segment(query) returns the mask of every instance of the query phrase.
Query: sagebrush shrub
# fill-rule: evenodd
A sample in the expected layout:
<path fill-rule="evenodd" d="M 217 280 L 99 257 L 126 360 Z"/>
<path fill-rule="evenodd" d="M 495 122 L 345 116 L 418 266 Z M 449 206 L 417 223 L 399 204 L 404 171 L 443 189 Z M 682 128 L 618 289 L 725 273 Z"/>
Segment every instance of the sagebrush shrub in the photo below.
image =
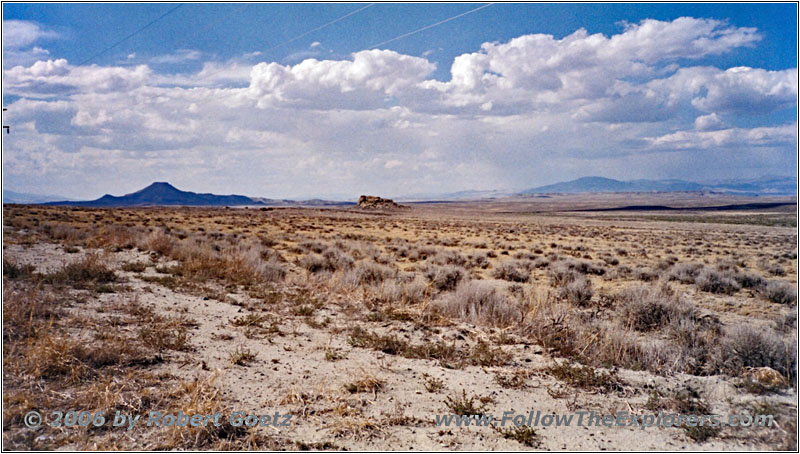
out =
<path fill-rule="evenodd" d="M 530 272 L 523 262 L 515 261 L 517 262 L 504 262 L 497 266 L 492 274 L 495 278 L 515 282 L 527 282 L 530 276 Z"/>
<path fill-rule="evenodd" d="M 446 294 L 432 304 L 432 309 L 446 316 L 461 319 L 475 324 L 504 327 L 521 320 L 522 316 L 522 309 L 517 303 L 513 302 L 497 291 L 495 287 L 485 282 L 469 281 L 460 284 L 454 292 Z"/>
<path fill-rule="evenodd" d="M 459 266 L 453 265 L 446 265 L 442 266 L 432 265 L 426 268 L 423 273 L 424 277 L 428 280 L 435 289 L 439 291 L 450 291 L 455 289 L 459 283 L 466 279 L 467 273 L 465 269 Z"/>

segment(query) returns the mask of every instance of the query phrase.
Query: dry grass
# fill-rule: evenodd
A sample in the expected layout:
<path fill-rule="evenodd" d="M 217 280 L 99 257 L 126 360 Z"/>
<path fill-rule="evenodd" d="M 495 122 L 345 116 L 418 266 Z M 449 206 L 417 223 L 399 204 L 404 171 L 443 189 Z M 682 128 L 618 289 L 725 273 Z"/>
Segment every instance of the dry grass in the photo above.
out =
<path fill-rule="evenodd" d="M 68 260 L 46 272 L 4 253 L 4 377 L 6 381 L 4 424 L 16 426 L 27 409 L 74 405 L 87 409 L 105 406 L 145 411 L 159 402 L 174 408 L 227 408 L 210 373 L 197 380 L 162 376 L 152 370 L 193 356 L 192 321 L 185 315 L 144 308 L 125 288 L 133 283 L 169 289 L 235 306 L 236 315 L 222 318 L 215 341 L 230 342 L 240 336 L 265 345 L 285 340 L 287 357 L 309 351 L 299 344 L 312 334 L 324 333 L 324 356 L 329 367 L 347 368 L 353 360 L 370 354 L 436 370 L 415 382 L 420 392 L 439 393 L 447 386 L 438 373 L 489 373 L 503 393 L 538 392 L 530 379 L 532 369 L 522 359 L 554 364 L 545 372 L 572 387 L 571 393 L 597 393 L 611 398 L 624 386 L 613 371 L 621 368 L 666 376 L 682 384 L 688 374 L 733 382 L 744 393 L 772 400 L 796 391 L 796 234 L 777 227 L 755 227 L 749 230 L 695 223 L 697 228 L 637 217 L 600 219 L 579 214 L 548 216 L 479 212 L 422 208 L 396 214 L 373 215 L 339 210 L 274 209 L 266 210 L 183 208 L 100 209 L 4 206 L 5 240 L 17 256 L 27 246 L 53 241 Z M 298 394 L 296 414 L 335 417 L 325 429 L 344 447 L 354 440 L 381 440 L 405 419 L 376 418 L 346 399 L 379 402 L 394 396 L 393 366 L 343 380 L 335 398 Z M 152 433 L 146 445 L 104 433 L 110 447 L 173 449 L 274 449 L 318 444 L 275 439 L 236 427 L 209 430 Z M 290 361 L 229 343 L 224 367 L 241 374 L 286 364 Z M 4 436 L 10 447 L 33 449 L 81 444 L 56 433 L 49 445 L 21 432 Z M 553 447 L 534 432 L 515 430 L 489 434 L 488 439 L 509 438 L 529 447 Z M 448 397 L 447 405 L 464 413 L 484 411 L 486 403 L 466 391 Z M 785 380 L 781 385 L 764 385 L 750 378 L 754 369 L 769 368 Z M 673 407 L 686 408 L 698 398 L 662 396 Z M 48 402 L 42 389 L 70 394 L 71 400 Z M 701 442 L 719 435 L 687 430 L 688 438 Z M 162 380 L 169 385 L 163 393 L 152 389 Z M 109 299 L 127 303 L 104 306 Z"/>
<path fill-rule="evenodd" d="M 487 409 L 481 398 L 475 395 L 467 397 L 466 390 L 462 389 L 461 394 L 456 393 L 452 394 L 445 399 L 444 403 L 451 413 L 461 416 L 468 415 L 483 415 Z"/>
<path fill-rule="evenodd" d="M 429 309 L 447 317 L 455 318 L 479 325 L 504 327 L 520 321 L 523 315 L 522 308 L 501 294 L 492 286 L 481 282 L 472 281 L 463 283 L 457 287 L 454 293 L 447 294 L 432 303 Z"/>

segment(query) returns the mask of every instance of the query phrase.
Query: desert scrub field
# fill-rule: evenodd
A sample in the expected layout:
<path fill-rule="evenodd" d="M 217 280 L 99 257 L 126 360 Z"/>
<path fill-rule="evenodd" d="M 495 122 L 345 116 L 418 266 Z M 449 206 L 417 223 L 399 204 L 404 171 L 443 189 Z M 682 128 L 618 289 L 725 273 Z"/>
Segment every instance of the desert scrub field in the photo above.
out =
<path fill-rule="evenodd" d="M 3 212 L 4 446 L 11 448 L 156 449 L 252 448 L 271 449 L 626 449 L 692 447 L 700 449 L 796 449 L 797 329 L 797 239 L 795 229 L 771 226 L 611 220 L 449 211 L 445 208 L 418 207 L 405 211 L 365 213 L 353 210 L 154 208 L 95 209 L 8 205 Z M 584 409 L 608 413 L 622 410 L 643 414 L 655 411 L 774 414 L 779 427 L 699 431 L 691 427 L 639 431 L 601 428 L 542 429 L 438 428 L 433 423 L 435 413 L 525 411 L 534 408 L 559 414 Z M 291 429 L 221 427 L 214 430 L 147 429 L 148 433 L 130 437 L 121 431 L 26 429 L 19 421 L 29 409 L 65 409 L 148 411 L 166 409 L 281 411 L 294 416 Z"/>

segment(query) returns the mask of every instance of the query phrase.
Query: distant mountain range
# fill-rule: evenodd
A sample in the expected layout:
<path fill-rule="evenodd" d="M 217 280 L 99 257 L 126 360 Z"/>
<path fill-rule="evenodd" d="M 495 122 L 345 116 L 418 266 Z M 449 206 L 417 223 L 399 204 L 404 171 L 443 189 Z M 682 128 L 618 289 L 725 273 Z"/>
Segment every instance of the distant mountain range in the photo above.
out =
<path fill-rule="evenodd" d="M 5 204 L 9 203 L 24 204 L 35 204 L 54 201 L 64 200 L 64 196 L 34 194 L 17 192 L 9 190 L 2 190 L 2 202 Z"/>
<path fill-rule="evenodd" d="M 515 195 L 515 191 L 503 190 L 467 190 L 449 193 L 417 193 L 392 197 L 397 201 L 410 202 L 443 201 L 459 201 L 478 200 L 508 197 Z"/>
<path fill-rule="evenodd" d="M 709 192 L 747 196 L 767 196 L 797 195 L 797 177 L 768 176 L 749 180 L 728 180 L 699 183 L 676 179 L 654 180 L 641 179 L 626 181 L 594 176 L 528 189 L 520 192 L 512 191 L 465 191 L 442 194 L 418 194 L 396 198 L 405 201 L 443 201 L 474 200 L 543 194 L 563 193 L 568 194 L 580 193 L 661 192 Z M 183 191 L 166 182 L 156 182 L 141 190 L 121 196 L 106 195 L 96 200 L 86 201 L 64 200 L 64 197 L 21 193 L 8 190 L 3 190 L 3 203 L 62 205 L 96 207 L 149 206 L 350 206 L 356 203 L 316 199 L 297 201 L 285 199 L 272 199 L 239 195 L 221 195 Z"/>
<path fill-rule="evenodd" d="M 95 207 L 152 206 L 319 206 L 342 205 L 354 205 L 354 203 L 329 201 L 316 199 L 301 201 L 271 199 L 251 197 L 240 195 L 218 195 L 207 193 L 198 193 L 180 190 L 166 182 L 156 182 L 141 190 L 121 196 L 105 195 L 98 199 L 90 201 L 50 201 L 44 204 L 49 205 L 61 205 Z"/>
<path fill-rule="evenodd" d="M 782 177 L 770 176 L 749 180 L 735 180 L 719 181 L 708 183 L 698 183 L 676 179 L 656 180 L 638 179 L 640 180 L 623 181 L 593 176 L 580 178 L 575 180 L 537 187 L 521 191 L 521 195 L 536 194 L 561 193 L 640 192 L 712 192 L 736 195 L 754 196 L 763 195 L 797 195 L 797 177 Z"/>

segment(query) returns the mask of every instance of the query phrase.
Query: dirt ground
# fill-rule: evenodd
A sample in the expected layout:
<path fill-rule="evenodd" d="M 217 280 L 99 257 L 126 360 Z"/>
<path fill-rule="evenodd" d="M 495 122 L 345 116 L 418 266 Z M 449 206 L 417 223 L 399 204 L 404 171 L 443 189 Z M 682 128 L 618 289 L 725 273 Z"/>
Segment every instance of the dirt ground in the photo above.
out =
<path fill-rule="evenodd" d="M 94 209 L 32 206 L 3 206 L 4 332 L 3 444 L 5 449 L 102 449 L 563 450 L 796 450 L 797 411 L 796 228 L 761 222 L 776 213 L 745 213 L 745 222 L 714 222 L 695 212 L 667 220 L 627 214 L 603 218 L 595 214 L 504 212 L 476 206 L 416 206 L 404 210 L 368 213 L 345 209 L 143 208 Z M 434 418 L 447 414 L 527 414 L 532 410 L 547 414 L 659 414 L 774 415 L 773 427 L 533 427 L 438 427 Z M 291 414 L 289 427 L 134 428 L 25 427 L 21 420 L 28 411 L 70 410 L 147 413 L 152 410 L 197 413 Z"/>

